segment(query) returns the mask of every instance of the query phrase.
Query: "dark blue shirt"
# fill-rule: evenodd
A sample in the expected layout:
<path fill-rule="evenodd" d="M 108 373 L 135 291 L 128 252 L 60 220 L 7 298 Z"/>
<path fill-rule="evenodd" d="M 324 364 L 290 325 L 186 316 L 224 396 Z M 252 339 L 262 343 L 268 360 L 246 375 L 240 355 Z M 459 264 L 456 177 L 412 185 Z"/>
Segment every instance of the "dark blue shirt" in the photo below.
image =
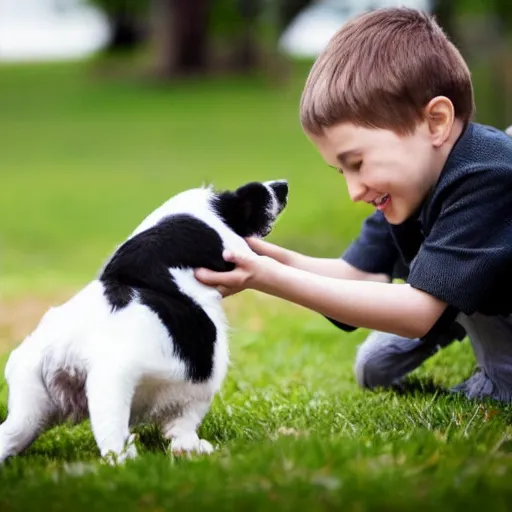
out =
<path fill-rule="evenodd" d="M 475 312 L 492 315 L 512 313 L 512 191 L 512 138 L 494 128 L 470 122 L 454 146 L 436 183 L 417 214 L 400 225 L 390 225 L 378 210 L 364 221 L 360 235 L 341 257 L 363 271 L 386 274 L 406 279 L 410 285 L 444 301 L 455 310 L 469 315 Z"/>

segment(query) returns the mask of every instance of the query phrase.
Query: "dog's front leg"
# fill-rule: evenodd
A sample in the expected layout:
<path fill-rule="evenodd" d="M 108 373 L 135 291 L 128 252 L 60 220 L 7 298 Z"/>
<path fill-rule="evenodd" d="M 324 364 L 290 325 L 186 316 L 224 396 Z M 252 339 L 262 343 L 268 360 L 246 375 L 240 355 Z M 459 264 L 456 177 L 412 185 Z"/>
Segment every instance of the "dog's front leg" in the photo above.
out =
<path fill-rule="evenodd" d="M 206 440 L 198 438 L 197 429 L 210 406 L 210 401 L 192 401 L 185 406 L 177 416 L 168 419 L 162 423 L 162 433 L 165 438 L 171 440 L 170 450 L 174 455 L 187 454 L 194 452 L 198 454 L 209 454 L 214 451 L 213 446 Z"/>
<path fill-rule="evenodd" d="M 89 375 L 87 381 L 87 392 L 89 412 L 92 430 L 102 456 L 108 463 L 122 463 L 128 458 L 133 458 L 137 456 L 137 452 L 134 442 L 134 436 L 130 435 L 129 424 L 132 398 L 136 384 L 136 378 L 127 371 L 121 371 L 110 368 L 94 369 Z"/>

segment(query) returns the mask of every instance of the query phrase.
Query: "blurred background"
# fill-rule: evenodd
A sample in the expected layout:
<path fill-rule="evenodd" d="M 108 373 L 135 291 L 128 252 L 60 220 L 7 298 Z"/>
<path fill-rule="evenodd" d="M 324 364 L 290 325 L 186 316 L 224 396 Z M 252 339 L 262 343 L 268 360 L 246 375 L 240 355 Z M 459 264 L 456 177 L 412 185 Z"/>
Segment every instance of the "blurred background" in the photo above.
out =
<path fill-rule="evenodd" d="M 285 178 L 290 181 L 290 204 L 270 239 L 287 247 L 315 255 L 338 256 L 357 234 L 362 220 L 370 211 L 367 205 L 350 205 L 342 178 L 326 166 L 302 133 L 298 122 L 298 105 L 302 88 L 312 62 L 334 33 L 349 18 L 365 10 L 391 5 L 406 5 L 432 11 L 468 61 L 473 74 L 477 107 L 476 120 L 505 129 L 512 121 L 512 3 L 508 0 L 416 0 L 396 2 L 383 0 L 0 0 L 0 308 L 11 298 L 72 289 L 92 279 L 111 252 L 151 210 L 181 189 L 212 183 L 218 188 L 234 187 L 246 181 Z"/>

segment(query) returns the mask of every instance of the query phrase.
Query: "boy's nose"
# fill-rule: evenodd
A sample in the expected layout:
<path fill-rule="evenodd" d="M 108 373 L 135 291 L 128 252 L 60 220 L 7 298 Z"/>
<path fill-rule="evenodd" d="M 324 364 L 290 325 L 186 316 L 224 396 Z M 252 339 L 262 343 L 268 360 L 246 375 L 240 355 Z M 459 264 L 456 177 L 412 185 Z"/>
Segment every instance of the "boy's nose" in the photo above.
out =
<path fill-rule="evenodd" d="M 362 200 L 365 196 L 368 190 L 366 186 L 362 183 L 354 176 L 349 177 L 347 172 L 345 176 L 349 195 L 352 202 L 358 202 Z"/>

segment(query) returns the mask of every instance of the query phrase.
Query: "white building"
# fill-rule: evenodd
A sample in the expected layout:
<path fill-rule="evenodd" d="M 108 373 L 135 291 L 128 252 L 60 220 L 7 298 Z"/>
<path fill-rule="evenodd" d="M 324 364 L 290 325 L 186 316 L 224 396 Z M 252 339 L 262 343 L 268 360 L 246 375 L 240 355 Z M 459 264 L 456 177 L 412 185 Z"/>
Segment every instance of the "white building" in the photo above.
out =
<path fill-rule="evenodd" d="M 428 11 L 431 4 L 430 0 L 317 0 L 314 4 L 304 9 L 292 22 L 282 35 L 279 44 L 280 48 L 284 53 L 298 57 L 304 57 L 315 58 L 322 51 L 336 31 L 350 18 L 365 11 L 376 8 L 399 6 L 405 6 Z"/>
<path fill-rule="evenodd" d="M 106 44 L 109 34 L 109 27 L 102 13 L 90 6 L 83 0 L 0 0 L 0 61 L 29 61 L 72 59 L 84 57 L 98 50 Z"/>

